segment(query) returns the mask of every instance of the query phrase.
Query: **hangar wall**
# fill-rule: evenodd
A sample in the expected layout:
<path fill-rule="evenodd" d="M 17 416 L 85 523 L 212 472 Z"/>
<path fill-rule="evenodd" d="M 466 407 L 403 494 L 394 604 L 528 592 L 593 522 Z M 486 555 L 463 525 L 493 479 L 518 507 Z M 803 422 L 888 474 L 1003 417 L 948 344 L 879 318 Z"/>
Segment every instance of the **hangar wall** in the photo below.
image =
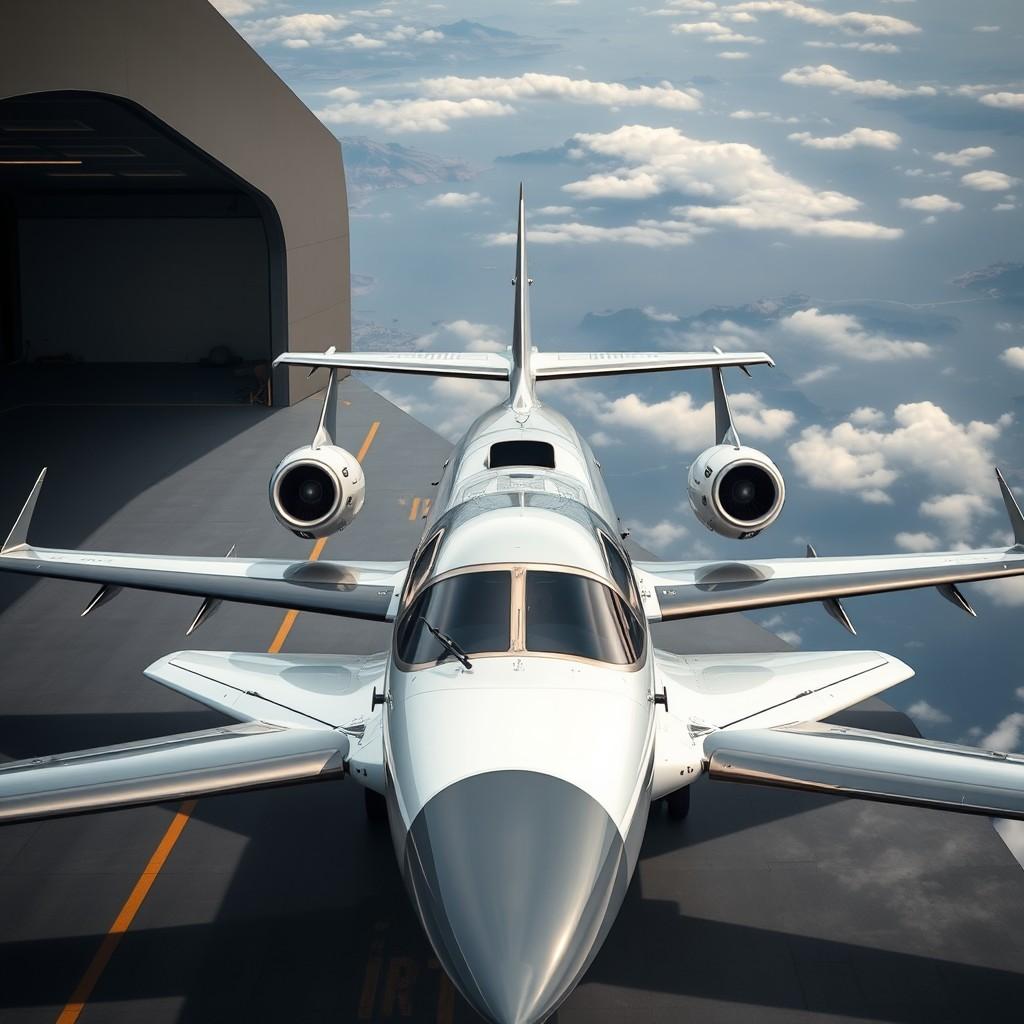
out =
<path fill-rule="evenodd" d="M 154 116 L 262 196 L 280 223 L 279 239 L 267 238 L 270 248 L 283 247 L 285 272 L 267 279 L 272 311 L 269 329 L 279 349 L 351 348 L 347 196 L 339 142 L 206 0 L 4 0 L 3 23 L 18 26 L 18 32 L 0 32 L 0 99 L 50 92 L 79 91 L 126 99 Z M 297 401 L 319 387 L 299 367 L 275 374 L 275 404 Z"/>

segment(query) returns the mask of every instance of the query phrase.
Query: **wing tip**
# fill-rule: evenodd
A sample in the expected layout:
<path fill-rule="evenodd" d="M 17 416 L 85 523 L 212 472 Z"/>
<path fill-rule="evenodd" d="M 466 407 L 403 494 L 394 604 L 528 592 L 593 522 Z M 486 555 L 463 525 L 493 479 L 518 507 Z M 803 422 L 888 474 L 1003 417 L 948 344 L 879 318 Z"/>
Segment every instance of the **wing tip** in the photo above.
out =
<path fill-rule="evenodd" d="M 23 546 L 27 546 L 28 531 L 47 470 L 45 466 L 40 473 L 19 515 L 5 541 L 0 549 L 1 554 Z"/>

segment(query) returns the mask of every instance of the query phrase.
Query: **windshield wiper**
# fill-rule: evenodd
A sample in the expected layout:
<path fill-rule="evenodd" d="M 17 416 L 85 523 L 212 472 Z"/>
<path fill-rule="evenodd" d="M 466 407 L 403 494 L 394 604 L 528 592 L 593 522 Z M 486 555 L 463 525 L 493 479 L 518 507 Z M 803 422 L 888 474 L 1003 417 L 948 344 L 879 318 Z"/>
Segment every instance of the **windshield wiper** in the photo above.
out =
<path fill-rule="evenodd" d="M 424 617 L 420 617 L 420 620 L 436 640 L 468 670 L 472 668 L 472 663 L 466 653 L 455 640 L 435 627 L 430 624 Z"/>

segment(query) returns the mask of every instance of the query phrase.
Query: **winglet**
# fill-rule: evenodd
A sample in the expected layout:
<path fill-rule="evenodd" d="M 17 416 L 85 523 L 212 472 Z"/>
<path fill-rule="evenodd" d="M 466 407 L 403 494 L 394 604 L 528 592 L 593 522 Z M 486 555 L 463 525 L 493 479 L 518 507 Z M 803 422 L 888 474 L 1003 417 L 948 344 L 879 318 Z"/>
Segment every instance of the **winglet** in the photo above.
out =
<path fill-rule="evenodd" d="M 46 473 L 46 467 L 41 472 L 21 512 L 0 551 L 1 554 L 22 546 L 27 546 L 27 537 L 30 524 Z"/>
<path fill-rule="evenodd" d="M 1024 546 L 1024 516 L 1012 492 L 998 468 L 995 471 L 1002 495 L 1010 520 L 1016 546 Z"/>

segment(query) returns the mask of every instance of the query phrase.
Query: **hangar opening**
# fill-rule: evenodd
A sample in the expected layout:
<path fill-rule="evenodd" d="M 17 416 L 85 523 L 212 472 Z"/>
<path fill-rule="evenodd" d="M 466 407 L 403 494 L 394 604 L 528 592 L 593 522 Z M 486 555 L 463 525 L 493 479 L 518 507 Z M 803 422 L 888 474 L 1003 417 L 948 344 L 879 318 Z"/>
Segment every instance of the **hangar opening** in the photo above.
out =
<path fill-rule="evenodd" d="M 132 401 L 274 402 L 269 364 L 287 345 L 285 245 L 277 212 L 269 199 L 141 106 L 123 98 L 91 92 L 60 91 L 0 99 L 0 356 L 7 388 L 38 398 L 42 392 L 67 400 L 88 401 L 132 394 Z"/>

